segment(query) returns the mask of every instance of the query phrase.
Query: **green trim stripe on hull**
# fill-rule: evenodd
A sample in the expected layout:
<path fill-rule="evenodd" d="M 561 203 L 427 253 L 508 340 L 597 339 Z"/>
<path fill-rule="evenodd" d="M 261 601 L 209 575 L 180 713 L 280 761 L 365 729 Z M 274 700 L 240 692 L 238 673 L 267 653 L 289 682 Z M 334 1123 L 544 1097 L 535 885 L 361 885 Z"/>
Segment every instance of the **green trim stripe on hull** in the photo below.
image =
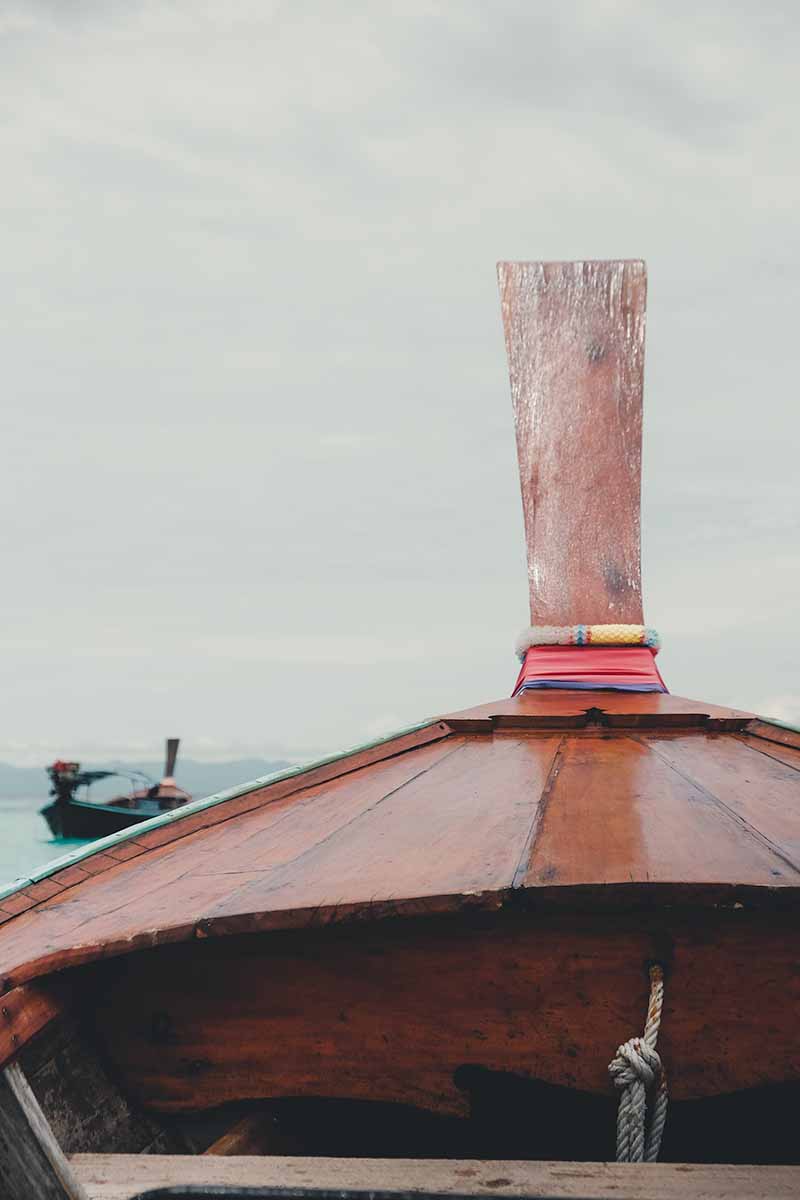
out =
<path fill-rule="evenodd" d="M 436 725 L 439 719 L 428 719 L 387 735 L 301 765 L 284 769 L 204 798 L 196 800 L 107 836 L 93 841 L 49 862 L 37 870 L 6 885 L 0 885 L 0 900 L 104 849 L 135 838 L 144 832 L 170 824 L 196 813 L 282 780 L 302 775 L 315 769 L 388 743 L 402 737 Z"/>

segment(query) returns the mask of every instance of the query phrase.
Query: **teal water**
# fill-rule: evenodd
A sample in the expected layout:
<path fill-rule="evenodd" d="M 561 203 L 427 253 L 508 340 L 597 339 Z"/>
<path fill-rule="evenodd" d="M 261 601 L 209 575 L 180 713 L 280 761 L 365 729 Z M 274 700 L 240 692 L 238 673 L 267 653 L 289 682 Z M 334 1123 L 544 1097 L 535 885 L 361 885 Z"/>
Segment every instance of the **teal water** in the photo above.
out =
<path fill-rule="evenodd" d="M 0 885 L 6 884 L 40 866 L 69 852 L 72 848 L 86 843 L 71 839 L 54 839 L 39 811 L 43 801 L 35 799 L 18 799 L 0 798 Z"/>

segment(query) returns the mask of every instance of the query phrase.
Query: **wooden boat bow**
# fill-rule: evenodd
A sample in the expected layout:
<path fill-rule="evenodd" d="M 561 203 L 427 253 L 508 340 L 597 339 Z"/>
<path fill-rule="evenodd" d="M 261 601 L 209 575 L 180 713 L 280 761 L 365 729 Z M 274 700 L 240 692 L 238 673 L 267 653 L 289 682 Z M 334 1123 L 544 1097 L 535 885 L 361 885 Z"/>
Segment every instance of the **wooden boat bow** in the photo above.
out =
<path fill-rule="evenodd" d="M 395 735 L 187 806 L 94 844 L 0 894 L 0 987 L 11 1015 L 0 1029 L 0 1065 L 33 1054 L 43 1035 L 80 1011 L 92 1030 L 88 1042 L 148 1121 L 168 1112 L 186 1117 L 217 1106 L 301 1098 L 398 1105 L 447 1118 L 463 1115 L 511 1079 L 611 1104 L 607 1065 L 616 1047 L 640 1027 L 647 1000 L 647 964 L 657 959 L 667 971 L 667 1001 L 659 1048 L 670 1065 L 677 1103 L 800 1083 L 798 935 L 800 900 L 800 735 L 748 713 L 658 692 L 590 690 L 557 685 L 441 716 Z M 645 275 L 642 263 L 500 264 L 500 282 L 517 433 L 534 625 L 566 627 L 642 623 L 639 516 Z"/>

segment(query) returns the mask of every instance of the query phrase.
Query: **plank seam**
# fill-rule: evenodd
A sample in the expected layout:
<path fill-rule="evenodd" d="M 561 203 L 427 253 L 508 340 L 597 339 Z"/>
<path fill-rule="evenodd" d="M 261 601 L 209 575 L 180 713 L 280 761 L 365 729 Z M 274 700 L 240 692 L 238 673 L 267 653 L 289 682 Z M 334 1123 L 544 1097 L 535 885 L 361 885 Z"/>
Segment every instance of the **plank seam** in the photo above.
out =
<path fill-rule="evenodd" d="M 0 885 L 0 900 L 34 884 L 61 874 L 78 862 L 122 843 L 134 842 L 146 850 L 152 849 L 136 839 L 152 830 L 170 826 L 178 827 L 181 822 L 207 810 L 221 807 L 228 802 L 259 792 L 287 780 L 301 779 L 314 771 L 341 764 L 343 769 L 331 777 L 343 776 L 360 768 L 363 763 L 348 766 L 348 761 L 374 750 L 387 751 L 371 761 L 382 761 L 402 754 L 419 746 L 446 739 L 453 732 L 442 718 L 433 718 L 388 735 L 299 766 L 294 766 L 198 800 L 107 836 L 51 861 L 27 876 L 18 878 L 7 885 Z M 430 737 L 398 749 L 392 744 L 429 731 Z M 167 842 L 189 835 L 178 833 Z M 294 791 L 313 785 L 301 783 Z"/>
<path fill-rule="evenodd" d="M 800 864 L 793 861 L 780 846 L 764 834 L 702 784 L 673 763 L 654 746 L 648 739 L 636 737 L 632 739 L 641 743 L 645 748 L 653 753 L 703 796 L 714 804 L 725 814 L 796 873 L 800 876 Z"/>
<path fill-rule="evenodd" d="M 422 768 L 380 797 L 374 802 L 298 855 L 277 867 L 274 873 L 275 877 L 272 883 L 264 888 L 264 895 L 268 895 L 282 885 L 288 872 L 292 871 L 307 857 L 339 836 L 351 826 L 366 817 L 388 799 L 419 779 L 464 748 L 465 742 L 459 738 L 459 744 L 446 752 L 434 762 Z M 203 922 L 213 920 L 220 903 L 228 904 L 240 891 L 246 891 L 252 880 L 242 888 L 233 890 L 225 900 L 216 904 L 196 925 L 202 926 Z"/>
<path fill-rule="evenodd" d="M 737 741 L 738 741 L 746 747 L 769 758 L 773 761 L 790 770 L 800 773 L 800 764 L 796 765 L 788 762 L 772 753 L 768 749 L 753 745 L 745 739 L 748 737 L 760 736 L 747 733 L 743 735 L 735 735 Z M 781 746 L 786 750 L 791 751 L 797 748 L 785 744 L 765 739 L 772 745 Z"/>
<path fill-rule="evenodd" d="M 539 802 L 534 813 L 526 842 L 512 879 L 511 888 L 514 889 L 522 887 L 524 879 L 528 872 L 533 854 L 550 800 L 564 759 L 567 742 L 567 736 L 561 736 L 555 749 L 544 785 L 541 792 Z"/>

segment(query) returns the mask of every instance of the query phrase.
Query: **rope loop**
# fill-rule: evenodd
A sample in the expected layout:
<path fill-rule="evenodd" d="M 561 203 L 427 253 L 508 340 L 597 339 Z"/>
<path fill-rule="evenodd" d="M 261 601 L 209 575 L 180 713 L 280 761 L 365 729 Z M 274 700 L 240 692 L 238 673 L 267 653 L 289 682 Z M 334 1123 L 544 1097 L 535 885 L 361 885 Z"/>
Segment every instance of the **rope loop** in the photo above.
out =
<path fill-rule="evenodd" d="M 666 1074 L 656 1048 L 663 1004 L 663 969 L 657 964 L 650 968 L 650 999 L 643 1037 L 634 1037 L 618 1047 L 616 1055 L 608 1068 L 613 1084 L 620 1092 L 617 1122 L 617 1162 L 653 1162 L 657 1160 L 664 1129 L 668 1099 Z M 648 1100 L 650 1100 L 650 1111 L 648 1120 Z"/>

